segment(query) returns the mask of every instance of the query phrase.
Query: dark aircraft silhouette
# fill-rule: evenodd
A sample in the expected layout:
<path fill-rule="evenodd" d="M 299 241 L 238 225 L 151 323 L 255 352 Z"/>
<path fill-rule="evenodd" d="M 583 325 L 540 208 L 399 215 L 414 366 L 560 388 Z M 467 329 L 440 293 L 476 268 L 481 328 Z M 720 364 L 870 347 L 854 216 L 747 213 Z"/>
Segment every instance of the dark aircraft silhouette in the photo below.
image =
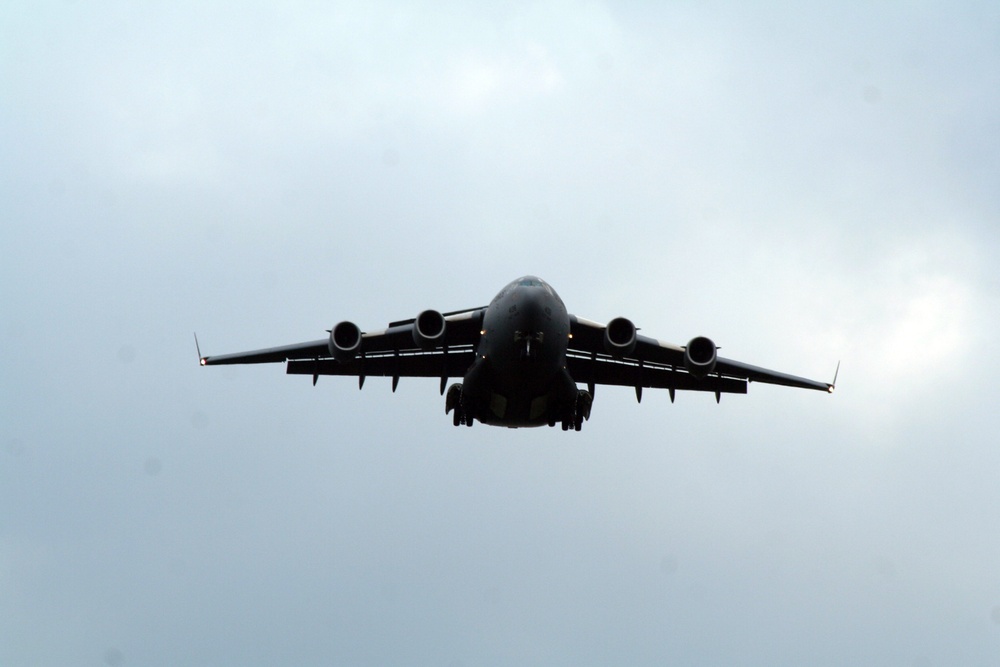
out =
<path fill-rule="evenodd" d="M 579 431 L 584 420 L 589 418 L 596 384 L 634 386 L 639 401 L 644 387 L 667 389 L 673 402 L 676 390 L 713 391 L 718 402 L 722 393 L 746 394 L 749 381 L 832 392 L 836 383 L 818 382 L 718 357 L 716 344 L 704 336 L 695 337 L 683 348 L 640 335 L 632 322 L 621 316 L 604 325 L 568 314 L 563 301 L 545 281 L 533 276 L 522 277 L 505 286 L 488 306 L 446 313 L 426 309 L 413 319 L 393 322 L 384 331 L 362 332 L 356 324 L 344 320 L 329 330 L 329 337 L 311 342 L 225 355 L 199 357 L 202 365 L 245 364 L 287 361 L 287 374 L 312 375 L 314 385 L 319 375 L 357 376 L 362 387 L 367 376 L 390 376 L 394 392 L 400 377 L 438 377 L 442 395 L 449 377 L 464 378 L 448 388 L 445 406 L 455 425 L 475 423 L 511 427 L 560 426 Z M 587 384 L 588 390 L 579 389 L 577 383 Z"/>

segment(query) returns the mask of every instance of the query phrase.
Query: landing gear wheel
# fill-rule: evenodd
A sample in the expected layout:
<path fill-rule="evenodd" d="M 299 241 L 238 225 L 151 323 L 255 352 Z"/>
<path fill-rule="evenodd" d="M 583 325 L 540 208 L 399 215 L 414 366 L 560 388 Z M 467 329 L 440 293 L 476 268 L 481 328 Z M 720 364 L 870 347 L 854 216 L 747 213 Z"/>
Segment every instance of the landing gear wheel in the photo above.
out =
<path fill-rule="evenodd" d="M 446 414 L 453 411 L 453 426 L 459 426 L 466 421 L 466 413 L 463 402 L 463 388 L 461 383 L 455 383 L 449 387 L 446 398 Z"/>
<path fill-rule="evenodd" d="M 582 430 L 582 426 L 583 422 L 589 419 L 593 400 L 591 394 L 585 390 L 579 390 L 571 406 L 567 409 L 564 408 L 561 412 L 561 423 L 563 431 L 573 430 L 578 432 Z M 554 426 L 557 420 L 554 416 L 550 416 L 549 421 L 549 426 Z"/>

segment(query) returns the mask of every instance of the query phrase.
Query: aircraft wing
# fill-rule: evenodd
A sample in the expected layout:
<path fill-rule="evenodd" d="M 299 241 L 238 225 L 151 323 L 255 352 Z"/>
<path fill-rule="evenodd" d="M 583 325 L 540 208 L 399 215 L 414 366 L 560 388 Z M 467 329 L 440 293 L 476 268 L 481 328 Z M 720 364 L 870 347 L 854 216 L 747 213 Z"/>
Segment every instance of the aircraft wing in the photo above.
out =
<path fill-rule="evenodd" d="M 671 397 L 675 390 L 707 391 L 716 393 L 717 397 L 722 393 L 747 393 L 748 382 L 757 382 L 832 392 L 835 383 L 820 382 L 759 367 L 733 360 L 717 357 L 711 371 L 692 373 L 687 364 L 685 347 L 662 342 L 636 333 L 631 323 L 621 318 L 617 319 L 633 329 L 619 336 L 624 345 L 617 348 L 607 343 L 608 330 L 616 321 L 605 325 L 571 315 L 571 333 L 567 363 L 569 372 L 576 381 L 591 385 L 602 384 L 634 386 L 640 394 L 642 387 L 665 388 L 671 391 Z M 714 357 L 714 343 L 702 337 L 703 343 L 711 346 Z"/>
<path fill-rule="evenodd" d="M 426 311 L 414 319 L 393 322 L 385 330 L 361 333 L 353 323 L 344 322 L 333 329 L 329 338 L 289 345 L 229 354 L 200 356 L 201 365 L 219 365 L 287 362 L 286 372 L 290 374 L 359 376 L 362 380 L 367 375 L 402 377 L 454 377 L 463 375 L 473 360 L 474 348 L 479 339 L 485 307 L 442 314 L 432 311 Z M 345 337 L 347 342 L 338 350 L 334 341 L 342 324 L 358 338 Z M 429 319 L 417 321 L 429 314 Z"/>

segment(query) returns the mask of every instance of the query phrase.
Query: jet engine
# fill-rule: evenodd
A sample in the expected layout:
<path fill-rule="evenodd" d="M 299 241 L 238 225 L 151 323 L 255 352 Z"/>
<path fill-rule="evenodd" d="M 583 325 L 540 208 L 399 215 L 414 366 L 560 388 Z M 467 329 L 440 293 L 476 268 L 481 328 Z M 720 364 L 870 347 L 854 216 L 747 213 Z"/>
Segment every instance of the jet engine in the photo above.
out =
<path fill-rule="evenodd" d="M 412 332 L 414 343 L 419 347 L 425 349 L 432 348 L 443 342 L 446 328 L 446 322 L 444 317 L 439 311 L 433 310 L 424 310 L 414 320 Z"/>
<path fill-rule="evenodd" d="M 636 327 L 628 318 L 618 317 L 607 323 L 604 334 L 604 346 L 607 353 L 615 357 L 622 357 L 631 354 L 636 346 Z"/>
<path fill-rule="evenodd" d="M 352 322 L 347 321 L 343 321 L 334 326 L 330 331 L 329 346 L 330 355 L 339 361 L 347 361 L 353 359 L 357 354 L 360 348 L 362 338 L 362 334 L 357 325 Z"/>
<path fill-rule="evenodd" d="M 696 378 L 703 378 L 714 370 L 717 358 L 717 347 L 711 339 L 703 336 L 699 336 L 690 340 L 685 349 L 684 360 L 687 371 Z"/>

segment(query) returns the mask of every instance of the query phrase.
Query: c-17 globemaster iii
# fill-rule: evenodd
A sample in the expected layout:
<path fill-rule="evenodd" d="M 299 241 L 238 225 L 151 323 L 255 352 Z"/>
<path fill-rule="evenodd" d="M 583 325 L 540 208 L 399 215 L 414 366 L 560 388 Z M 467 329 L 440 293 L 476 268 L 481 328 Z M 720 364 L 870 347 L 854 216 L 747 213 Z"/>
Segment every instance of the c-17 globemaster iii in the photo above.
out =
<path fill-rule="evenodd" d="M 633 386 L 640 402 L 643 388 L 667 388 L 672 402 L 678 390 L 714 392 L 717 402 L 723 393 L 746 394 L 749 381 L 832 392 L 836 381 L 827 384 L 719 357 L 715 343 L 707 337 L 697 336 L 681 347 L 640 335 L 631 320 L 619 316 L 605 325 L 571 315 L 550 285 L 535 276 L 525 276 L 506 285 L 487 306 L 445 313 L 427 309 L 411 319 L 394 322 L 382 331 L 362 332 L 354 322 L 343 321 L 334 326 L 326 339 L 232 354 L 199 357 L 202 365 L 242 364 L 287 362 L 286 373 L 312 376 L 314 385 L 319 375 L 357 376 L 362 387 L 367 376 L 391 377 L 394 392 L 400 377 L 440 377 L 440 392 L 444 394 L 448 378 L 463 378 L 448 388 L 445 407 L 455 425 L 480 423 L 507 427 L 562 426 L 562 430 L 580 430 L 584 419 L 589 419 L 596 384 Z"/>

